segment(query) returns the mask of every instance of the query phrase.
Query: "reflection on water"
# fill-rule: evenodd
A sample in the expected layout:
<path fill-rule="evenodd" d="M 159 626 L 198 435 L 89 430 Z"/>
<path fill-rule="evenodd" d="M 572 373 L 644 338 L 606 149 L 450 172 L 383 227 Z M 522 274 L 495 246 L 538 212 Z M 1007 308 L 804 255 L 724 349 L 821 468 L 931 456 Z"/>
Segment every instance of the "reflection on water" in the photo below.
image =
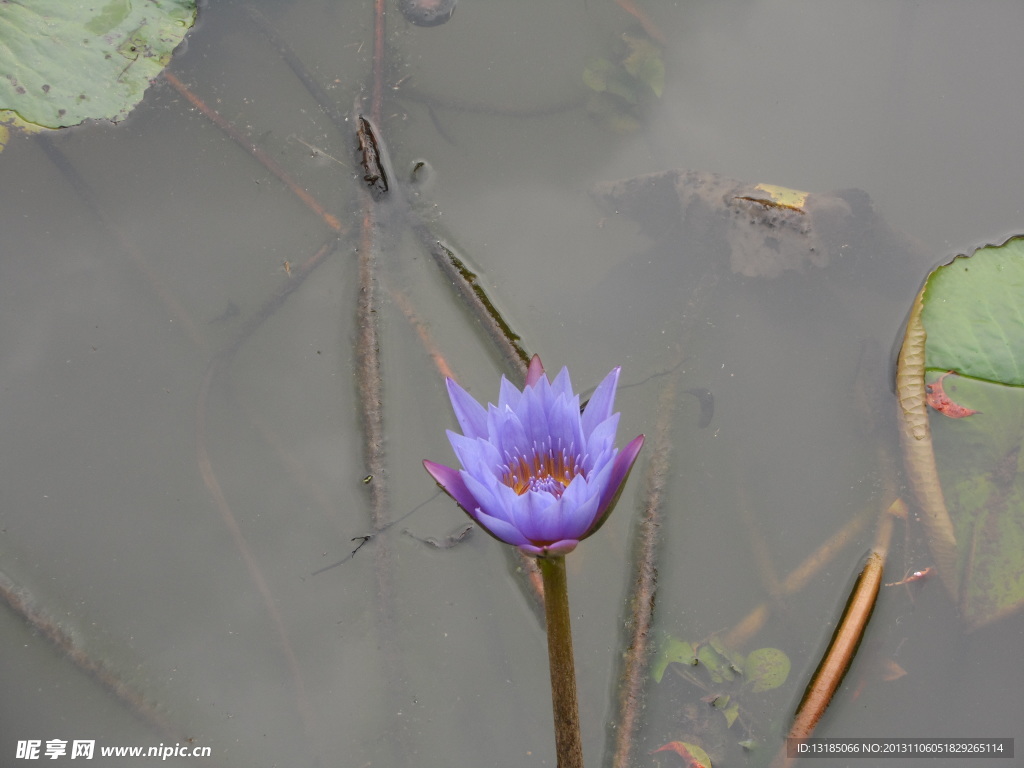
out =
<path fill-rule="evenodd" d="M 394 526 L 373 536 L 342 566 L 312 573 L 349 555 L 371 531 L 353 376 L 356 239 L 343 242 L 236 350 L 208 394 L 204 424 L 210 463 L 266 590 L 262 595 L 196 464 L 196 402 L 211 361 L 330 234 L 322 221 L 169 88 L 158 84 L 123 126 L 88 126 L 52 140 L 90 187 L 84 198 L 32 139 L 15 138 L 0 155 L 5 252 L 0 268 L 1 569 L 83 647 L 147 697 L 175 729 L 169 735 L 147 726 L 6 611 L 0 751 L 11 756 L 18 740 L 87 738 L 107 746 L 191 740 L 214 748 L 216 765 L 552 764 L 544 636 L 530 600 L 497 542 L 475 534 L 443 550 L 421 542 L 450 535 L 462 516 L 423 476 L 420 459 L 445 456 L 450 416 L 443 384 L 416 330 L 426 327 L 465 387 L 485 398 L 501 373 L 499 360 L 402 223 L 386 220 L 380 269 L 387 477 Z M 659 629 L 694 641 L 731 628 L 799 562 L 854 514 L 880 505 L 895 462 L 877 448 L 892 446 L 888 355 L 915 291 L 933 262 L 1021 228 L 1014 189 L 1022 156 L 1014 102 L 988 83 L 995 68 L 1016 82 L 1024 66 L 1008 30 L 1019 29 L 1017 8 L 915 10 L 912 4 L 870 9 L 830 2 L 799 11 L 775 4 L 644 4 L 667 37 L 665 91 L 639 134 L 613 135 L 578 108 L 584 68 L 635 22 L 612 3 L 474 2 L 436 28 L 416 27 L 389 15 L 390 89 L 382 131 L 397 169 L 426 158 L 433 181 L 416 200 L 421 212 L 463 255 L 526 345 L 556 368 L 568 364 L 582 389 L 621 363 L 623 434 L 654 430 L 662 371 L 678 369 L 682 389 L 712 392 L 714 418 L 701 430 L 701 402 L 686 393 L 676 407 L 657 599 Z M 822 726 L 823 736 L 1013 735 L 1020 703 L 1019 616 L 967 637 L 937 580 L 884 589 L 860 657 Z M 209 5 L 174 71 L 353 229 L 362 200 L 351 136 L 339 136 L 240 4 Z M 777 184 L 847 201 L 853 224 L 835 236 L 842 258 L 769 277 L 733 272 L 724 231 L 689 231 L 677 196 L 665 230 L 652 231 L 592 201 L 593 185 L 676 169 L 697 170 L 753 184 Z M 750 647 L 783 648 L 794 664 L 785 687 L 746 698 L 742 720 L 728 729 L 679 677 L 652 689 L 642 749 L 700 735 L 732 761 L 750 723 L 794 706 L 870 537 L 870 525 L 804 591 L 781 602 Z M 569 559 L 586 755 L 596 765 L 607 745 L 641 471 L 606 527 Z M 373 3 L 263 3 L 265 14 L 345 111 L 368 82 Z M 931 564 L 914 526 L 897 545 L 887 582 Z M 278 614 L 296 662 L 291 666 L 267 606 Z M 389 548 L 391 577 L 381 582 L 375 552 Z M 567 109 L 513 117 L 564 100 Z M 637 764 L 673 765 L 663 752 Z M 458 110 L 454 100 L 493 108 Z M 406 321 L 407 298 L 421 326 Z"/>

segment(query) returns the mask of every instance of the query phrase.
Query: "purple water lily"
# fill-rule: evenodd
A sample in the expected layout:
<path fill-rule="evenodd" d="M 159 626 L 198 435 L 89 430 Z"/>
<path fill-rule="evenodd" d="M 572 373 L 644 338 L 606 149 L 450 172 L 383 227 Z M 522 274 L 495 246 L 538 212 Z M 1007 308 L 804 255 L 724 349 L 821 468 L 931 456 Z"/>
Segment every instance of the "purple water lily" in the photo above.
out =
<path fill-rule="evenodd" d="M 533 357 L 522 392 L 503 377 L 497 406 L 490 403 L 486 409 L 454 381 L 447 379 L 449 395 L 463 435 L 448 431 L 449 440 L 463 468 L 458 470 L 426 460 L 424 466 L 442 488 L 489 534 L 531 555 L 565 555 L 604 524 L 619 495 L 643 443 L 641 434 L 620 451 L 614 445 L 619 414 L 612 411 L 620 369 L 616 368 L 600 383 L 581 415 L 579 396 L 573 393 L 567 368 L 549 383 L 539 357 Z"/>

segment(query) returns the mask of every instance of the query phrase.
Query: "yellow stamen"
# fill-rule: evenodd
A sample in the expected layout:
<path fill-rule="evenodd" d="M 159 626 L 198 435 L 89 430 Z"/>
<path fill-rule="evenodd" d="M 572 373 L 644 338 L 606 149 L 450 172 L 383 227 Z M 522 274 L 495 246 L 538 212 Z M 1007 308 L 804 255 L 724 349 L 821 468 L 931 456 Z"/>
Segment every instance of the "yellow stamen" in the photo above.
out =
<path fill-rule="evenodd" d="M 502 482 L 513 489 L 519 496 L 532 488 L 545 489 L 558 497 L 576 476 L 582 474 L 582 468 L 578 465 L 577 456 L 570 457 L 563 453 L 546 452 L 542 454 L 535 454 L 531 457 L 521 456 L 511 460 L 506 466 L 506 470 L 502 478 Z"/>

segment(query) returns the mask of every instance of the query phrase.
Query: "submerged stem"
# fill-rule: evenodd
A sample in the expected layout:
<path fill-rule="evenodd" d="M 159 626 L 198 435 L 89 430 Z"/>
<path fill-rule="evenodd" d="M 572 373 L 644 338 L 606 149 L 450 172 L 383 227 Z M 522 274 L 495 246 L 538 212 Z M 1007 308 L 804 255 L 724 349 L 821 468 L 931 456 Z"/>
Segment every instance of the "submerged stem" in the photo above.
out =
<path fill-rule="evenodd" d="M 551 556 L 536 559 L 543 577 L 548 640 L 550 671 L 558 768 L 583 768 L 583 759 L 579 720 L 566 574 L 564 556 Z"/>

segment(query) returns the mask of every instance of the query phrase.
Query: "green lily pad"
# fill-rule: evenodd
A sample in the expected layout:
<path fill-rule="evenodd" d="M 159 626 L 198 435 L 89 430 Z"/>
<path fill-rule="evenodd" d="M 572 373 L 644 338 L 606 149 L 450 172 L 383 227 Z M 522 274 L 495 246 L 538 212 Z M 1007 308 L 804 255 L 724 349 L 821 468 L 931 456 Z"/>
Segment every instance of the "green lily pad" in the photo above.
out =
<path fill-rule="evenodd" d="M 744 675 L 751 691 L 756 693 L 771 690 L 782 685 L 788 677 L 791 667 L 791 663 L 788 655 L 778 648 L 761 648 L 748 653 L 744 665 Z"/>
<path fill-rule="evenodd" d="M 146 89 L 165 66 L 195 20 L 196 0 L 99 0 L 95 3 L 73 2 L 66 0 L 34 0 L 0 3 L 0 121 L 31 129 L 68 127 L 90 119 L 122 120 L 141 100 Z"/>
<path fill-rule="evenodd" d="M 901 435 L 907 473 L 921 509 L 937 571 L 971 629 L 1018 610 L 1024 603 L 1024 442 L 1024 238 L 1017 237 L 1000 246 L 988 246 L 933 271 L 916 300 L 901 351 L 897 379 L 901 419 Z M 927 405 L 928 395 L 939 409 Z"/>

